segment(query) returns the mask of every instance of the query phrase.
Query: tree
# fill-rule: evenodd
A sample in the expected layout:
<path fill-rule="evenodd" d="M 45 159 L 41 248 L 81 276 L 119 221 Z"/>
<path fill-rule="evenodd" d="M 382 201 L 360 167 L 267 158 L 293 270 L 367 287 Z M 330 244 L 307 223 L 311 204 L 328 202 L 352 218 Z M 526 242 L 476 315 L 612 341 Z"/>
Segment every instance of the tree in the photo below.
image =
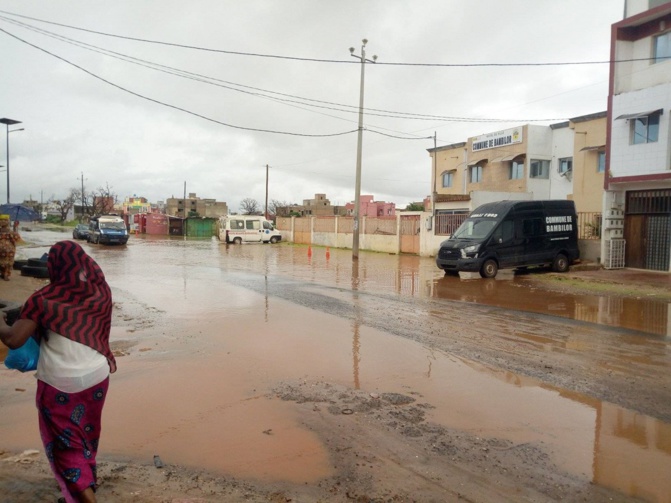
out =
<path fill-rule="evenodd" d="M 51 200 L 50 205 L 57 210 L 59 214 L 60 222 L 62 223 L 66 221 L 69 214 L 70 213 L 79 197 L 80 192 L 76 189 L 70 189 L 68 196 L 60 200 Z"/>
<path fill-rule="evenodd" d="M 273 199 L 269 202 L 269 206 L 268 211 L 275 216 L 284 217 L 290 216 L 290 208 L 295 205 L 286 201 L 281 201 Z"/>
<path fill-rule="evenodd" d="M 259 211 L 259 203 L 255 199 L 249 198 L 244 198 L 240 204 L 240 208 L 243 214 L 250 215 L 257 214 Z"/>
<path fill-rule="evenodd" d="M 422 203 L 418 203 L 414 202 L 416 203 L 409 203 L 406 207 L 406 211 L 424 211 L 424 206 Z"/>
<path fill-rule="evenodd" d="M 89 216 L 108 214 L 113 212 L 118 199 L 117 195 L 112 190 L 108 182 L 104 187 L 100 187 L 96 190 L 85 193 L 84 202 L 84 209 Z"/>

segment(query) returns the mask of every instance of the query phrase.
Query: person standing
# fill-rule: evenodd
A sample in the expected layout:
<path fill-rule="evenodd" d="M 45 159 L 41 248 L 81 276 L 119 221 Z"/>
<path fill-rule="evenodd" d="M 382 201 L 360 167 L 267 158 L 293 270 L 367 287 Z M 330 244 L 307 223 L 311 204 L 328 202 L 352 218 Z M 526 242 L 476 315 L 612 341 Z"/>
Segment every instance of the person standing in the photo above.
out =
<path fill-rule="evenodd" d="M 0 340 L 10 348 L 15 349 L 22 346 L 30 337 L 37 333 L 40 340 L 40 352 L 36 374 L 37 381 L 36 404 L 38 411 L 40 433 L 48 460 L 66 502 L 96 502 L 95 491 L 97 487 L 96 458 L 101 430 L 101 418 L 109 384 L 109 374 L 116 371 L 116 362 L 109 345 L 109 337 L 111 326 L 112 300 L 111 290 L 99 265 L 75 241 L 62 241 L 53 245 L 48 253 L 47 266 L 50 283 L 31 295 L 23 306 L 15 323 L 11 327 L 0 317 Z"/>
<path fill-rule="evenodd" d="M 20 235 L 14 230 L 10 229 L 10 220 L 9 215 L 0 215 L 0 275 L 5 281 L 9 281 L 13 267 L 16 248 L 16 244 L 20 239 Z"/>

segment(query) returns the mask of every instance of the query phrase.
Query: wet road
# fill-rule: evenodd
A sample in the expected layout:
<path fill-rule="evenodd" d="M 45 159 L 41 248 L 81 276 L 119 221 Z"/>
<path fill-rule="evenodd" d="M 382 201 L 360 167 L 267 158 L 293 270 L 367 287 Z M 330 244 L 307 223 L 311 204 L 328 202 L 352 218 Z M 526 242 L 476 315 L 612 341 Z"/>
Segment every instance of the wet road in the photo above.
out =
<path fill-rule="evenodd" d="M 106 411 L 104 451 L 120 457 L 150 458 L 157 452 L 165 459 L 251 478 L 311 483 L 333 470 L 321 441 L 303 428 L 289 405 L 271 402 L 265 397 L 277 381 L 324 380 L 374 392 L 418 392 L 432 406 L 431 421 L 482 436 L 543 445 L 554 464 L 574 475 L 654 502 L 671 499 L 671 427 L 668 422 L 542 381 L 531 375 L 500 368 L 467 358 L 457 339 L 466 332 L 494 356 L 487 363 L 520 351 L 520 340 L 535 350 L 564 354 L 598 352 L 603 358 L 593 363 L 623 373 L 632 361 L 671 370 L 667 303 L 535 291 L 521 278 L 502 274 L 498 280 L 468 280 L 443 276 L 430 258 L 363 253 L 355 265 L 348 250 L 312 249 L 310 256 L 306 247 L 259 245 L 225 246 L 214 240 L 191 241 L 134 236 L 127 247 L 82 246 L 100 263 L 112 287 L 116 306 L 112 340 L 122 355 Z M 10 449 L 37 445 L 33 409 L 26 405 L 26 396 L 2 395 L 0 400 L 10 419 L 0 421 L 0 436 Z M 28 252 L 37 257 L 55 240 L 54 233 L 39 231 L 29 237 L 38 244 Z M 279 434 L 258 442 L 258 432 L 271 429 Z M 26 376 L 11 376 L 22 387 Z"/>

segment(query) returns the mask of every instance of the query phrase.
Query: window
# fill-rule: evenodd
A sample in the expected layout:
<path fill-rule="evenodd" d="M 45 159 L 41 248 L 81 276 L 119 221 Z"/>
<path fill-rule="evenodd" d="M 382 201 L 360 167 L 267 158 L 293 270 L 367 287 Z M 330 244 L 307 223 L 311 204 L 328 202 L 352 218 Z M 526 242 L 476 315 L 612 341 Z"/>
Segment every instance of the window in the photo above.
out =
<path fill-rule="evenodd" d="M 232 230 L 236 230 L 243 229 L 244 227 L 244 221 L 242 220 L 231 220 L 230 223 L 230 227 Z"/>
<path fill-rule="evenodd" d="M 247 220 L 246 223 L 246 229 L 249 230 L 259 230 L 260 228 L 260 224 L 259 220 Z"/>
<path fill-rule="evenodd" d="M 493 243 L 504 243 L 508 242 L 512 240 L 514 236 L 514 220 L 504 220 L 495 230 L 492 235 Z"/>
<path fill-rule="evenodd" d="M 671 32 L 667 32 L 654 38 L 654 63 L 658 63 L 666 61 L 671 61 L 671 40 Z"/>
<path fill-rule="evenodd" d="M 549 173 L 550 161 L 546 160 L 531 160 L 530 165 L 530 178 L 543 178 L 547 179 L 549 177 Z"/>
<path fill-rule="evenodd" d="M 524 179 L 524 163 L 522 162 L 512 161 L 510 167 L 509 179 Z"/>
<path fill-rule="evenodd" d="M 597 172 L 600 173 L 605 172 L 605 152 L 600 152 L 598 153 L 598 157 Z"/>
<path fill-rule="evenodd" d="M 538 218 L 531 219 L 524 219 L 522 224 L 523 236 L 526 237 L 530 237 L 539 236 L 542 231 L 542 219 Z"/>
<path fill-rule="evenodd" d="M 630 121 L 631 125 L 631 144 L 640 144 L 658 142 L 659 124 L 660 113 L 654 113 L 647 116 L 638 117 L 634 118 Z"/>
<path fill-rule="evenodd" d="M 561 158 L 563 159 L 559 159 L 558 170 L 558 172 L 562 174 L 567 172 L 572 171 L 572 158 Z"/>
<path fill-rule="evenodd" d="M 444 172 L 442 176 L 442 184 L 443 188 L 448 188 L 453 186 L 453 182 L 454 174 L 453 172 Z"/>
<path fill-rule="evenodd" d="M 480 165 L 470 166 L 470 183 L 478 183 L 482 181 L 483 171 L 483 167 Z"/>

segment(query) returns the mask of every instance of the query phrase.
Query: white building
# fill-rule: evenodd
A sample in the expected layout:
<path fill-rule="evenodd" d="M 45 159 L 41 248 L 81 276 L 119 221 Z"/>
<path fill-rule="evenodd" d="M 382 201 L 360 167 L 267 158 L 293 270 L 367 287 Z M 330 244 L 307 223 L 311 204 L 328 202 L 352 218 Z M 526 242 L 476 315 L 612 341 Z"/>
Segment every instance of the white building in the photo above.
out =
<path fill-rule="evenodd" d="M 601 254 L 607 267 L 609 263 L 627 267 L 666 271 L 671 271 L 671 135 L 669 116 L 671 105 L 671 2 L 655 0 L 628 0 L 625 4 L 625 19 L 612 25 L 610 80 L 608 116 L 606 172 L 603 199 L 604 229 Z"/>

